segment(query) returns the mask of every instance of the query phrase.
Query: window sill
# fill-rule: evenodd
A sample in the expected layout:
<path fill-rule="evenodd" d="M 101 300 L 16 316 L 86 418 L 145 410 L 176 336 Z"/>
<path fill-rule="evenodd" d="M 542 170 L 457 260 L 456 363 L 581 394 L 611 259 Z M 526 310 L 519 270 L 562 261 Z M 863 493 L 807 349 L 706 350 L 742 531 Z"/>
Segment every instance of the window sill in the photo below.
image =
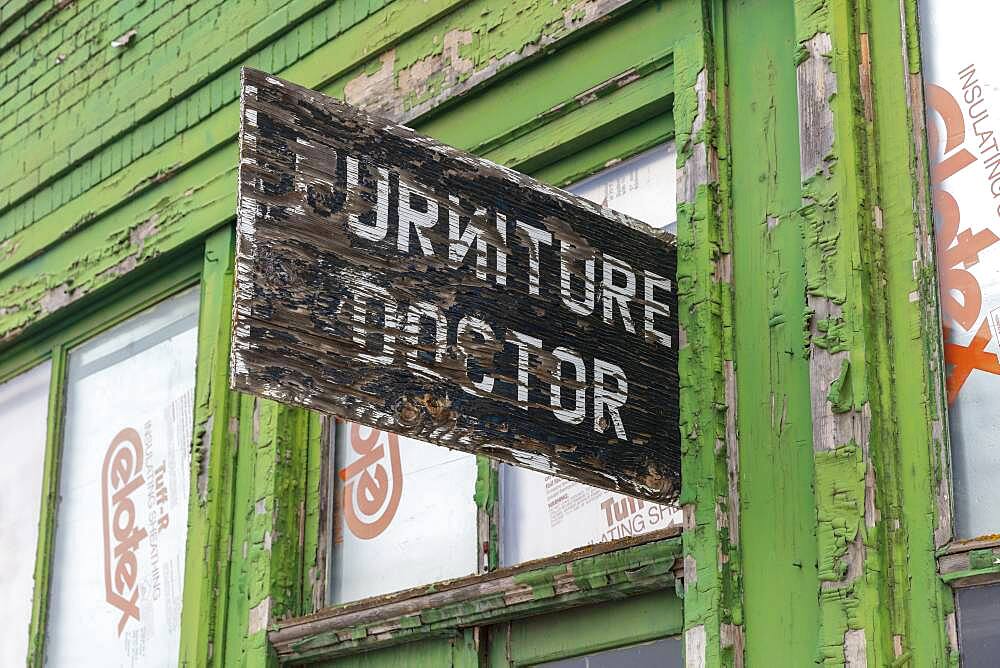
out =
<path fill-rule="evenodd" d="M 680 526 L 641 536 L 590 546 L 483 575 L 466 577 L 322 610 L 311 615 L 282 622 L 270 633 L 269 639 L 281 662 L 303 661 L 336 657 L 351 653 L 390 646 L 426 637 L 453 635 L 463 627 L 493 624 L 513 618 L 556 611 L 583 605 L 673 587 L 681 560 Z"/>
<path fill-rule="evenodd" d="M 956 541 L 950 543 L 939 550 L 937 554 L 940 557 L 953 554 L 973 551 L 987 548 L 1000 547 L 1000 536 L 996 535 L 991 535 L 978 538 Z"/>
<path fill-rule="evenodd" d="M 943 580 L 954 587 L 967 587 L 1000 582 L 1000 541 L 992 538 L 984 540 L 971 540 L 949 545 L 938 556 L 938 570 Z"/>

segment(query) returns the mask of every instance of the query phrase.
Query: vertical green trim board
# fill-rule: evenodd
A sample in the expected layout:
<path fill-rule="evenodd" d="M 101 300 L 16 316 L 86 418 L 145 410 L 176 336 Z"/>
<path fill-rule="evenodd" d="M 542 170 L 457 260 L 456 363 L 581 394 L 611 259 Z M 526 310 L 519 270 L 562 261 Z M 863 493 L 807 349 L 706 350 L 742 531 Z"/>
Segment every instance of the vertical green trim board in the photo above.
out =
<path fill-rule="evenodd" d="M 232 248 L 234 237 L 232 228 L 226 227 L 210 235 L 205 242 L 201 292 L 192 453 L 192 466 L 181 627 L 180 665 L 210 666 L 222 656 L 222 647 L 216 647 L 216 625 L 225 621 L 219 615 L 226 605 L 232 509 L 232 482 L 236 448 L 235 436 L 230 428 L 228 376 L 228 358 L 233 282 Z"/>
<path fill-rule="evenodd" d="M 933 249 L 923 117 L 923 104 L 915 3 L 869 3 L 873 95 L 874 101 L 878 204 L 882 216 L 888 325 L 892 334 L 890 352 L 891 378 L 882 388 L 897 414 L 896 429 L 884 453 L 883 470 L 892 470 L 891 504 L 884 504 L 889 561 L 894 614 L 891 620 L 894 650 L 901 657 L 910 657 L 916 665 L 946 665 L 954 661 L 946 631 L 947 618 L 952 609 L 952 591 L 939 580 L 934 550 L 950 538 L 950 508 L 938 505 L 942 481 L 947 489 L 949 475 L 940 462 L 947 461 L 941 343 Z"/>
<path fill-rule="evenodd" d="M 736 493 L 734 460 L 738 450 L 735 426 L 735 382 L 730 341 L 732 264 L 729 228 L 719 196 L 718 144 L 720 135 L 716 109 L 718 74 L 711 31 L 716 22 L 709 2 L 702 2 L 690 22 L 690 33 L 676 47 L 674 64 L 676 73 L 674 115 L 677 148 L 678 258 L 680 409 L 683 478 L 680 501 L 684 512 L 684 586 L 685 650 L 688 666 L 743 666 L 743 637 L 740 571 L 736 536 L 740 513 L 730 495 Z"/>
<path fill-rule="evenodd" d="M 267 641 L 267 633 L 272 621 L 299 615 L 310 592 L 303 592 L 302 579 L 304 536 L 307 518 L 306 503 L 310 448 L 304 447 L 318 423 L 309 412 L 241 395 L 233 528 L 233 543 L 230 570 L 225 665 L 258 666 L 274 665 L 276 658 Z"/>
<path fill-rule="evenodd" d="M 55 518 L 59 494 L 59 474 L 61 451 L 63 416 L 63 402 L 65 394 L 64 380 L 67 366 L 67 351 L 65 346 L 56 344 L 53 349 L 49 393 L 46 444 L 38 538 L 35 561 L 32 615 L 29 632 L 28 666 L 37 667 L 44 666 L 44 639 L 48 608 L 49 575 L 52 561 L 55 527 Z"/>
<path fill-rule="evenodd" d="M 739 410 L 741 534 L 747 657 L 750 665 L 810 665 L 816 660 L 817 598 L 818 581 L 813 484 L 808 360 L 806 352 L 806 312 L 801 236 L 793 213 L 799 206 L 799 152 L 794 65 L 794 14 L 790 3 L 767 0 L 727 1 L 727 42 L 729 77 L 729 109 L 741 111 L 730 114 L 735 308 L 735 351 Z"/>
<path fill-rule="evenodd" d="M 303 501 L 302 549 L 300 569 L 301 589 L 299 614 L 307 614 L 326 606 L 326 581 L 328 572 L 327 565 L 331 555 L 329 547 L 333 538 L 328 528 L 332 508 L 330 504 L 332 480 L 329 475 L 331 453 L 326 444 L 331 443 L 330 432 L 333 427 L 333 421 L 315 413 L 308 413 L 307 464 L 305 492 Z"/>

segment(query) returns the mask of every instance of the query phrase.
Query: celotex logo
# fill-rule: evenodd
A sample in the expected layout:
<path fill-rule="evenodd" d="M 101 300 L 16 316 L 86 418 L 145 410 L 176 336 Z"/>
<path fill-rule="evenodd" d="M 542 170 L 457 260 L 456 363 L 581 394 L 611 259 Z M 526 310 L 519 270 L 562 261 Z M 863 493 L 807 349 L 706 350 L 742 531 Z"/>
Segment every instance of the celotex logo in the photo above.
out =
<path fill-rule="evenodd" d="M 983 107 L 983 88 L 976 77 L 975 68 L 971 66 L 959 73 L 962 83 L 962 94 L 959 100 L 943 87 L 932 84 L 926 86 L 927 101 L 930 113 L 928 128 L 928 143 L 931 155 L 933 202 L 938 221 L 936 236 L 945 339 L 944 352 L 948 366 L 947 385 L 948 404 L 953 404 L 963 386 L 974 369 L 1000 375 L 1000 362 L 995 354 L 986 350 L 993 337 L 989 318 L 983 318 L 971 341 L 965 345 L 951 339 L 950 324 L 955 325 L 970 334 L 983 313 L 983 293 L 979 278 L 995 271 L 994 258 L 980 266 L 980 254 L 989 249 L 1000 239 L 990 228 L 992 216 L 984 216 L 983 210 L 966 210 L 967 218 L 976 222 L 960 232 L 961 210 L 959 200 L 945 188 L 944 182 L 979 160 L 971 150 L 979 150 L 986 178 L 983 183 L 994 199 L 1000 198 L 1000 152 L 992 131 L 978 125 L 990 117 Z M 968 106 L 974 138 L 969 135 L 960 100 Z M 944 131 L 938 129 L 938 119 Z M 1000 217 L 1000 206 L 995 213 Z"/>
<path fill-rule="evenodd" d="M 344 483 L 342 505 L 348 529 L 360 539 L 372 539 L 384 532 L 391 522 L 399 506 L 403 484 L 398 435 L 367 428 L 368 433 L 363 438 L 360 425 L 351 423 L 349 442 L 358 458 L 337 473 Z"/>
<path fill-rule="evenodd" d="M 143 454 L 141 437 L 135 429 L 127 428 L 119 432 L 112 441 L 105 456 L 102 475 L 103 537 L 106 601 L 120 611 L 121 617 L 117 627 L 119 637 L 130 618 L 140 621 L 137 550 L 147 535 L 145 528 L 137 527 L 137 511 L 133 498 L 134 494 L 145 482 L 141 473 L 143 464 Z"/>

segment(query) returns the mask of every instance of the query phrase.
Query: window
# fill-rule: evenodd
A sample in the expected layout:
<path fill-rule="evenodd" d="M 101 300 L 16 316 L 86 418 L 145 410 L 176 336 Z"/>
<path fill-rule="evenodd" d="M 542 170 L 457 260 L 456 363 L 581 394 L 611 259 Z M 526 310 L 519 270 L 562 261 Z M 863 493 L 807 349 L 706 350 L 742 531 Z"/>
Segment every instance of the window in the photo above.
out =
<path fill-rule="evenodd" d="M 570 192 L 612 209 L 643 221 L 655 228 L 662 228 L 672 233 L 676 231 L 676 152 L 673 142 L 669 142 L 620 162 L 567 188 Z"/>
<path fill-rule="evenodd" d="M 609 650 L 572 658 L 536 664 L 540 668 L 683 668 L 683 658 L 680 639 L 675 636 L 637 645 Z"/>
<path fill-rule="evenodd" d="M 522 468 L 503 465 L 501 481 L 502 517 L 501 564 L 507 566 L 564 552 L 581 546 L 623 538 L 680 525 L 681 513 L 679 508 L 657 504 L 595 487 Z"/>
<path fill-rule="evenodd" d="M 190 472 L 190 451 L 197 343 L 198 291 L 193 289 L 166 300 L 69 351 L 55 545 L 52 567 L 46 646 L 47 661 L 53 665 L 141 665 L 154 658 L 165 665 L 177 662 L 187 525 Z"/>
<path fill-rule="evenodd" d="M 1000 529 L 994 509 L 1000 502 L 1000 487 L 994 483 L 1000 471 L 1000 414 L 995 409 L 995 399 L 1000 390 L 1000 363 L 997 356 L 1000 333 L 1000 243 L 998 213 L 995 197 L 1000 193 L 1000 178 L 994 165 L 1000 154 L 987 140 L 988 109 L 1000 103 L 996 87 L 1000 81 L 1000 72 L 990 49 L 993 39 L 987 28 L 989 21 L 967 22 L 968 12 L 955 12 L 950 4 L 936 0 L 921 2 L 922 38 L 925 55 L 927 121 L 935 215 L 938 269 L 945 340 L 956 534 L 967 539 L 995 533 Z M 992 3 L 980 2 L 978 13 L 998 16 Z"/>
<path fill-rule="evenodd" d="M 355 424 L 337 421 L 333 462 L 334 518 L 329 603 L 343 603 L 477 572 L 477 509 L 474 498 L 477 475 L 477 457 Z"/>
<path fill-rule="evenodd" d="M 0 598 L 3 602 L 2 625 L 0 629 L 0 664 L 12 666 L 26 664 L 30 621 L 32 608 L 33 574 L 37 541 L 46 444 L 46 435 L 51 362 L 44 362 L 0 385 L 0 432 L 3 436 L 3 454 L 4 466 L 0 468 L 0 555 Z"/>
<path fill-rule="evenodd" d="M 501 467 L 502 537 L 500 549 L 502 565 L 506 566 L 560 553 L 580 546 L 646 533 L 682 523 L 680 510 L 514 466 L 505 465 Z M 673 143 L 667 143 L 616 164 L 567 188 L 571 192 L 643 221 L 652 226 L 673 232 L 676 227 L 675 152 Z"/>
<path fill-rule="evenodd" d="M 465 459 L 446 449 L 397 437 L 399 476 L 395 474 L 390 436 L 340 423 L 327 451 L 326 479 L 315 486 L 323 492 L 317 525 L 323 531 L 314 553 L 306 536 L 305 564 L 321 563 L 327 573 L 320 604 L 276 622 L 267 636 L 279 663 L 356 660 L 408 664 L 416 655 L 436 665 L 487 661 L 487 665 L 539 665 L 567 660 L 632 662 L 665 646 L 680 661 L 680 640 L 663 641 L 683 630 L 682 609 L 675 587 L 683 561 L 677 510 L 478 457 Z M 408 122 L 416 131 L 564 188 L 670 232 L 675 224 L 676 159 L 672 105 L 675 81 L 674 52 L 698 17 L 683 3 L 665 6 L 638 3 L 622 10 L 585 39 L 561 43 L 543 58 L 525 62 L 515 77 L 489 79 L 455 105 L 427 102 L 427 111 Z M 423 475 L 429 476 L 423 502 L 411 511 L 408 496 Z M 444 485 L 432 474 L 437 467 L 455 467 Z M 435 637 L 455 633 L 452 640 L 438 643 Z M 339 80 L 325 90 L 340 93 Z"/>
<path fill-rule="evenodd" d="M 997 631 L 1000 626 L 1000 585 L 958 589 L 956 596 L 958 605 L 958 628 L 963 668 L 991 668 L 997 665 L 997 657 L 1000 653 L 1000 635 Z"/>
<path fill-rule="evenodd" d="M 939 507 L 953 510 L 952 531 L 938 559 L 939 573 L 955 587 L 960 663 L 966 668 L 996 665 L 1000 644 L 1000 585 L 968 587 L 999 581 L 996 534 L 1000 532 L 1000 520 L 994 508 L 1000 503 L 1000 487 L 995 483 L 1000 472 L 1000 414 L 995 407 L 1000 388 L 1000 218 L 996 197 L 1000 196 L 1000 151 L 992 137 L 996 128 L 988 111 L 999 103 L 1000 69 L 993 54 L 989 20 L 968 21 L 969 15 L 998 18 L 995 4 L 981 0 L 956 13 L 953 6 L 940 0 L 920 0 L 929 153 L 946 369 L 946 384 L 951 447 L 951 495 L 946 488 L 939 491 Z"/>

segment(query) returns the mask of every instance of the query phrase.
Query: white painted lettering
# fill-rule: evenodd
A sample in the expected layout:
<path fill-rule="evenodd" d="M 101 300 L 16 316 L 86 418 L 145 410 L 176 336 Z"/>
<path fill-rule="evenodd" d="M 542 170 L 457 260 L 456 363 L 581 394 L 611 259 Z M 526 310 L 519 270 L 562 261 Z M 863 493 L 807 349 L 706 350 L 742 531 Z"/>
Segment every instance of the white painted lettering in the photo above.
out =
<path fill-rule="evenodd" d="M 594 431 L 602 433 L 607 429 L 608 423 L 605 417 L 605 411 L 609 414 L 618 438 L 626 440 L 627 436 L 619 410 L 627 402 L 628 383 L 624 372 L 619 366 L 595 357 L 594 362 Z M 616 390 L 611 390 L 604 385 L 606 377 L 613 378 L 617 386 Z"/>
<path fill-rule="evenodd" d="M 507 341 L 517 347 L 518 362 L 517 381 L 517 398 L 521 408 L 527 411 L 528 407 L 528 390 L 530 361 L 531 355 L 529 349 L 541 350 L 542 341 L 535 337 L 511 330 L 511 338 Z"/>
<path fill-rule="evenodd" d="M 459 321 L 457 329 L 457 338 L 458 344 L 467 359 L 476 357 L 469 350 L 464 342 L 467 334 L 477 334 L 484 343 L 494 336 L 493 330 L 484 320 L 471 316 L 465 316 Z M 480 396 L 480 392 L 487 394 L 492 393 L 494 385 L 494 377 L 482 371 L 482 378 L 478 381 L 473 379 L 469 372 L 469 379 L 475 389 L 462 385 L 465 391 L 475 396 Z"/>
<path fill-rule="evenodd" d="M 603 281 L 602 285 L 603 319 L 608 324 L 613 324 L 613 305 L 617 302 L 619 311 L 626 331 L 634 335 L 635 331 L 629 309 L 629 301 L 635 297 L 636 281 L 634 272 L 628 264 L 605 253 L 603 259 Z M 613 278 L 617 274 L 625 279 L 625 285 L 616 285 Z"/>
<path fill-rule="evenodd" d="M 359 215 L 351 212 L 348 217 L 348 225 L 352 233 L 362 238 L 373 241 L 383 240 L 387 236 L 388 226 L 389 174 L 387 169 L 380 167 L 378 169 L 379 176 L 377 184 L 377 199 L 374 220 L 373 224 L 361 222 Z M 359 181 L 359 166 L 357 158 L 346 156 L 347 180 L 348 197 L 358 197 L 357 189 Z"/>
<path fill-rule="evenodd" d="M 669 293 L 672 289 L 672 282 L 668 279 L 648 270 L 644 270 L 644 315 L 646 339 L 653 338 L 665 347 L 669 348 L 673 345 L 671 335 L 655 329 L 655 316 L 669 317 L 670 311 L 668 304 L 657 301 L 654 292 L 657 288 Z"/>
<path fill-rule="evenodd" d="M 412 227 L 418 240 L 421 249 L 424 255 L 430 257 L 434 256 L 433 248 L 430 240 L 422 231 L 433 227 L 437 223 L 438 213 L 437 202 L 430 198 L 424 196 L 406 184 L 400 178 L 399 185 L 398 227 L 397 246 L 399 251 L 405 254 L 409 252 L 410 240 L 410 228 Z M 423 210 L 414 207 L 415 202 L 423 202 Z"/>
<path fill-rule="evenodd" d="M 481 280 L 486 280 L 487 252 L 486 242 L 475 220 L 486 215 L 486 211 L 481 208 L 477 208 L 472 219 L 468 221 L 463 233 L 460 225 L 461 219 L 459 213 L 453 208 L 449 208 L 449 260 L 456 263 L 462 263 L 474 242 L 476 246 L 476 276 Z M 459 201 L 457 197 L 449 195 L 449 200 L 457 206 Z"/>
<path fill-rule="evenodd" d="M 369 331 L 367 323 L 367 318 L 373 304 L 381 305 L 384 313 L 384 325 L 380 327 L 373 327 L 372 331 L 381 331 L 383 338 L 382 350 L 375 354 L 368 352 L 359 353 L 358 357 L 365 361 L 381 364 L 392 364 L 395 352 L 394 347 L 395 336 L 389 332 L 398 330 L 396 305 L 388 291 L 384 288 L 366 280 L 360 280 L 353 297 L 353 313 L 352 317 L 354 334 L 352 340 L 363 348 L 367 348 L 367 335 Z"/>
<path fill-rule="evenodd" d="M 498 245 L 496 248 L 496 263 L 497 267 L 496 280 L 496 285 L 506 285 L 507 279 L 506 252 L 501 250 Z M 502 244 L 506 249 L 507 241 L 507 224 L 505 215 L 497 211 L 496 216 L 496 228 Z"/>
<path fill-rule="evenodd" d="M 421 323 L 426 322 L 433 324 L 434 330 L 433 362 L 440 363 L 442 355 L 441 351 L 445 348 L 447 339 L 447 320 L 444 313 L 433 303 L 425 301 L 418 301 L 410 304 L 406 314 L 401 340 L 410 347 L 406 353 L 407 359 L 406 363 L 409 368 L 439 377 L 439 373 L 427 366 L 426 361 L 421 359 L 419 355 L 421 351 L 420 343 Z"/>
<path fill-rule="evenodd" d="M 515 221 L 517 228 L 526 232 L 529 239 L 529 294 L 534 295 L 539 295 L 539 276 L 540 254 L 540 244 L 550 245 L 552 241 L 552 237 L 551 233 L 542 228 L 535 227 L 521 221 Z"/>
<path fill-rule="evenodd" d="M 571 270 L 572 259 L 569 257 L 577 247 L 568 242 L 559 239 L 560 253 L 561 295 L 563 303 L 571 311 L 579 315 L 588 315 L 592 313 L 595 305 L 595 260 L 593 255 L 584 259 L 584 273 L 583 280 L 584 284 L 583 299 L 579 300 L 573 295 L 572 286 L 572 278 L 574 274 Z"/>
<path fill-rule="evenodd" d="M 582 422 L 585 416 L 586 408 L 586 369 L 583 359 L 573 351 L 564 347 L 558 347 L 553 350 L 553 356 L 558 360 L 555 368 L 554 381 L 550 387 L 550 401 L 554 414 L 559 420 L 572 424 L 578 424 Z M 561 394 L 562 368 L 564 363 L 572 364 L 575 371 L 575 379 L 578 385 L 575 391 L 575 402 L 572 409 L 563 408 Z"/>

